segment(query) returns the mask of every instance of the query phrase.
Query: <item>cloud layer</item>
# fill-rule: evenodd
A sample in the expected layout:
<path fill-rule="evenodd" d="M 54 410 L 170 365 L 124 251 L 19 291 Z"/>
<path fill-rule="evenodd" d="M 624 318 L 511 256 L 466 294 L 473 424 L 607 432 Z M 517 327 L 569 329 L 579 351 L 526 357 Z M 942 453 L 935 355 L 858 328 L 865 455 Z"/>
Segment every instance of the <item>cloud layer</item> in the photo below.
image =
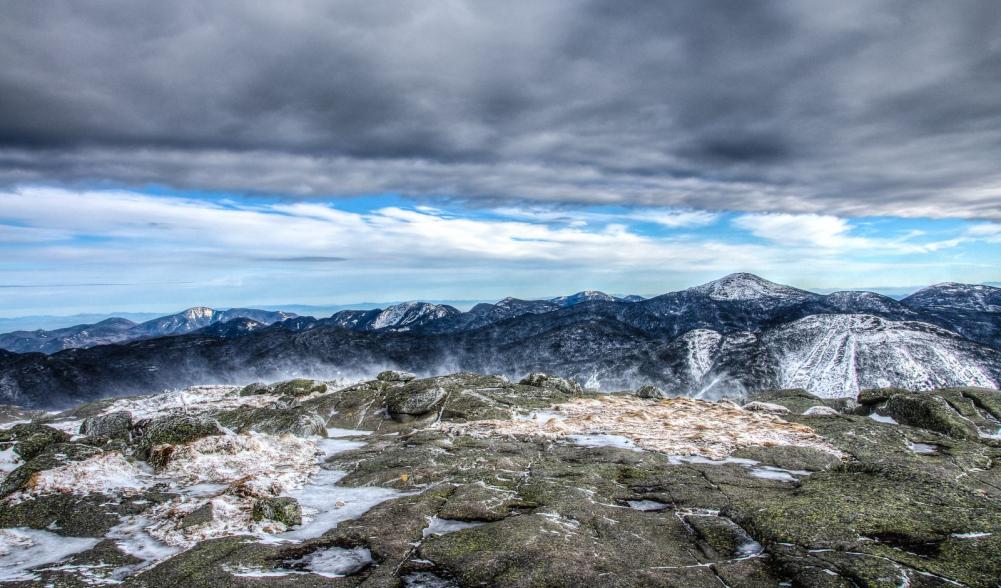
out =
<path fill-rule="evenodd" d="M 288 0 L 280 3 L 75 1 L 46 0 L 7 5 L 0 26 L 0 184 L 97 182 L 324 197 L 385 192 L 466 199 L 491 207 L 526 201 L 545 203 L 607 203 L 719 211 L 854 216 L 1001 218 L 1001 5 L 993 1 L 870 1 L 710 2 L 420 2 Z"/>
<path fill-rule="evenodd" d="M 567 212 L 555 207 L 449 208 L 376 201 L 341 202 L 163 196 L 127 191 L 85 191 L 35 187 L 0 192 L 0 307 L 7 314 L 173 309 L 199 304 L 225 307 L 267 303 L 346 303 L 414 299 L 498 299 L 509 294 L 532 299 L 592 288 L 618 293 L 657 294 L 707 281 L 735 271 L 750 271 L 800 287 L 901 286 L 950 280 L 976 282 L 996 279 L 1000 224 L 839 218 L 831 215 L 775 213 L 712 214 L 687 210 L 592 207 Z"/>

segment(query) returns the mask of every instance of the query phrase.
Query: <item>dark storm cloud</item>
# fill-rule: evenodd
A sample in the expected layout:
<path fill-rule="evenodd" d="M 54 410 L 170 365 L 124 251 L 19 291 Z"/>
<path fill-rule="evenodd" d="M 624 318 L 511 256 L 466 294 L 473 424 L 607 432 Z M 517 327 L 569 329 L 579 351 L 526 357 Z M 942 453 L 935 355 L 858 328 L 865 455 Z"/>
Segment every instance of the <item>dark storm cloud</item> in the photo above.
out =
<path fill-rule="evenodd" d="M 717 209 L 815 211 L 849 214 L 954 215 L 1001 218 L 1001 3 L 986 1 L 701 2 L 384 2 L 91 2 L 42 0 L 5 5 L 0 23 L 0 182 L 99 182 L 308 195 L 333 195 L 383 192 L 474 198 L 665 205 Z"/>

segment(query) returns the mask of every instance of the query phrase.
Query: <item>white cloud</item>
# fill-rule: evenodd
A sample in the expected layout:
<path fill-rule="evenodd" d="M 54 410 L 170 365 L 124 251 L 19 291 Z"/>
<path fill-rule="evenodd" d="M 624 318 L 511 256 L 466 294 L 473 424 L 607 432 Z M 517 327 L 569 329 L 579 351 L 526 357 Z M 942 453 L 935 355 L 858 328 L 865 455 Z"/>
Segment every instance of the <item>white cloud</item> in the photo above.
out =
<path fill-rule="evenodd" d="M 910 231 L 891 237 L 866 237 L 853 235 L 854 228 L 846 219 L 830 215 L 774 213 L 746 214 L 736 217 L 732 222 L 734 227 L 744 230 L 761 239 L 787 246 L 813 248 L 834 253 L 863 252 L 876 255 L 885 254 L 910 254 L 927 253 L 954 247 L 963 242 L 962 238 L 945 239 L 916 244 L 913 239 L 923 236 L 923 231 Z"/>
<path fill-rule="evenodd" d="M 992 243 L 997 243 L 1001 242 L 1001 224 L 991 223 L 981 223 L 973 226 L 966 230 L 966 235 L 971 238 Z"/>
<path fill-rule="evenodd" d="M 351 261 L 378 264 L 434 262 L 457 264 L 482 262 L 535 261 L 568 264 L 713 264 L 718 260 L 700 244 L 665 241 L 634 234 L 624 225 L 608 220 L 633 221 L 632 215 L 603 215 L 603 228 L 574 224 L 555 226 L 511 218 L 497 220 L 455 215 L 431 208 L 408 209 L 389 207 L 362 213 L 345 211 L 314 202 L 245 205 L 146 195 L 121 191 L 78 191 L 33 187 L 0 194 L 0 206 L 5 218 L 43 230 L 118 240 L 119 244 L 45 249 L 49 256 L 113 254 L 126 241 L 130 251 L 166 247 L 209 257 L 342 257 Z M 704 223 L 715 215 L 697 212 L 659 212 L 655 222 L 678 225 Z M 727 254 L 730 260 L 746 258 L 754 248 L 735 247 Z"/>
<path fill-rule="evenodd" d="M 992 260 L 931 257 L 926 254 L 968 240 L 993 238 L 998 232 L 979 224 L 953 241 L 917 242 L 930 236 L 903 230 L 895 238 L 857 236 L 848 220 L 826 215 L 741 215 L 731 223 L 695 233 L 688 229 L 718 222 L 716 213 L 659 209 L 626 210 L 622 214 L 535 209 L 511 209 L 469 213 L 460 209 L 390 206 L 358 213 L 315 201 L 205 200 L 122 191 L 79 191 L 57 188 L 33 187 L 0 193 L 0 242 L 8 243 L 0 270 L 0 284 L 79 283 L 126 283 L 138 285 L 120 292 L 67 290 L 0 290 L 0 307 L 8 313 L 38 312 L 51 307 L 93 310 L 98 303 L 112 306 L 106 310 L 148 310 L 153 299 L 165 309 L 196 305 L 243 305 L 265 301 L 317 303 L 442 298 L 538 297 L 594 288 L 619 293 L 661 293 L 738 271 L 748 271 L 802 287 L 866 286 L 997 279 Z M 658 222 L 668 229 L 655 236 L 633 230 L 637 223 Z M 735 228 L 758 236 L 762 242 L 732 242 Z M 910 255 L 892 260 L 879 256 L 888 253 Z M 176 287 L 141 286 L 169 282 Z"/>

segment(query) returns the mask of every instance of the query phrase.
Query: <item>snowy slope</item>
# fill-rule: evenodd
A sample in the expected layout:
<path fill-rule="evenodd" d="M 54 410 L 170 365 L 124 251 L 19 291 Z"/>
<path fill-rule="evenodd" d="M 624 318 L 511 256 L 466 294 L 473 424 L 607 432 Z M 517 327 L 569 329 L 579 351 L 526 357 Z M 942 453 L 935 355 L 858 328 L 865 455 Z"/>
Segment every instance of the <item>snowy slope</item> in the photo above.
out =
<path fill-rule="evenodd" d="M 926 323 L 908 321 L 894 322 L 870 315 L 857 314 L 853 315 L 814 315 L 777 328 L 765 334 L 762 340 L 774 364 L 780 388 L 803 388 L 814 394 L 827 397 L 853 396 L 865 388 L 893 386 L 919 390 L 953 386 L 997 387 L 1001 370 L 1001 354 L 973 344 L 946 330 Z"/>
<path fill-rule="evenodd" d="M 422 302 L 408 302 L 391 306 L 376 315 L 368 326 L 369 330 L 383 330 L 408 331 L 421 326 L 427 323 L 458 315 L 460 311 L 449 305 L 441 305 Z"/>

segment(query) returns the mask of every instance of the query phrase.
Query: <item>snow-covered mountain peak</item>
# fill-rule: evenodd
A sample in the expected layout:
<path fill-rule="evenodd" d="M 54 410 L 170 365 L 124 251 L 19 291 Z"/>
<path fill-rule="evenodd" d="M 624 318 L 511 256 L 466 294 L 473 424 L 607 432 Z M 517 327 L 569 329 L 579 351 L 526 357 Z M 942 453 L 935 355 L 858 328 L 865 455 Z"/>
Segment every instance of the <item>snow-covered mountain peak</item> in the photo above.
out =
<path fill-rule="evenodd" d="M 735 273 L 693 288 L 691 290 L 708 295 L 713 300 L 754 300 L 766 298 L 802 298 L 810 295 L 807 292 L 772 282 L 750 273 Z"/>

